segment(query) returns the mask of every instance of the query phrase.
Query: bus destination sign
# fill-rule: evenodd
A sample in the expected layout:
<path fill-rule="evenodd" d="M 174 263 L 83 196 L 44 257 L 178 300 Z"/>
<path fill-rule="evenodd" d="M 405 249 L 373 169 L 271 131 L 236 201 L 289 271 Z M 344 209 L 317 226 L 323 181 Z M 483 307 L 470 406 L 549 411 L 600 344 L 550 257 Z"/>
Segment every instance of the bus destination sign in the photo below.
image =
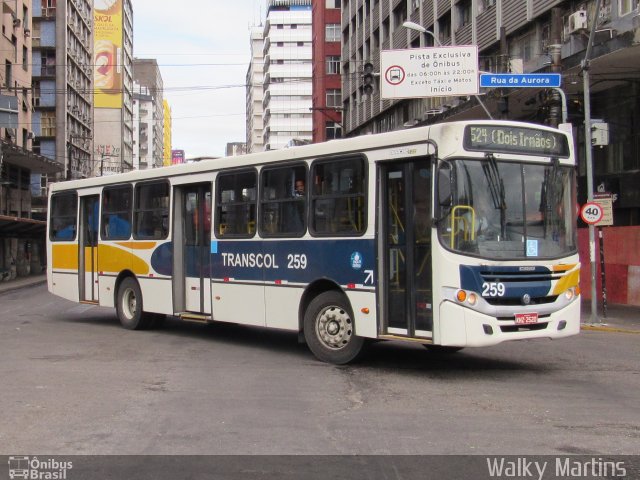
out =
<path fill-rule="evenodd" d="M 562 133 L 523 127 L 500 125 L 470 125 L 465 127 L 464 146 L 465 150 L 498 153 L 530 154 L 533 155 L 569 157 L 569 151 L 567 137 Z"/>

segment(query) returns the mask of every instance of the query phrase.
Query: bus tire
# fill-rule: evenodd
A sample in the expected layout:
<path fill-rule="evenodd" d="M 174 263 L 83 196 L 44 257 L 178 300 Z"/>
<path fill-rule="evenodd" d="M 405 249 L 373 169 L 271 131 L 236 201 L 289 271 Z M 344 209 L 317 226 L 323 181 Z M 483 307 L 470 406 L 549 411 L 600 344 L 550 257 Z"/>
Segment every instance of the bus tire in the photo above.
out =
<path fill-rule="evenodd" d="M 325 362 L 339 365 L 346 364 L 356 359 L 363 350 L 364 338 L 357 336 L 355 332 L 352 311 L 346 298 L 342 293 L 334 291 L 327 291 L 314 298 L 306 309 L 304 319 L 304 337 L 309 348 L 318 359 Z"/>
<path fill-rule="evenodd" d="M 116 308 L 117 314 L 121 324 L 125 328 L 132 330 L 139 330 L 148 328 L 150 321 L 149 315 L 144 313 L 143 308 L 143 303 L 142 294 L 138 283 L 133 277 L 127 277 L 121 283 L 118 289 Z"/>
<path fill-rule="evenodd" d="M 443 354 L 452 354 L 457 352 L 463 349 L 464 347 L 447 346 L 428 344 L 422 344 L 430 353 Z"/>

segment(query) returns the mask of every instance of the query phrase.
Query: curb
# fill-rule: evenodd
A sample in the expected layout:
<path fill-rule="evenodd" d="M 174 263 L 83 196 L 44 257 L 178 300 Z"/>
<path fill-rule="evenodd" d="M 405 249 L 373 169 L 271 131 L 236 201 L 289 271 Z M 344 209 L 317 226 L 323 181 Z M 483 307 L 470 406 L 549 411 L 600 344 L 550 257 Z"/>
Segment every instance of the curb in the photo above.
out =
<path fill-rule="evenodd" d="M 636 334 L 640 334 L 640 330 L 624 329 L 626 328 L 603 326 L 593 325 L 589 325 L 583 324 L 581 326 L 581 330 L 590 331 L 606 332 L 619 333 Z"/>
<path fill-rule="evenodd" d="M 47 283 L 47 279 L 45 277 L 44 279 L 36 281 L 29 283 L 25 283 L 12 285 L 11 282 L 7 282 L 6 285 L 0 285 L 0 295 L 17 290 L 34 286 L 38 286 Z"/>

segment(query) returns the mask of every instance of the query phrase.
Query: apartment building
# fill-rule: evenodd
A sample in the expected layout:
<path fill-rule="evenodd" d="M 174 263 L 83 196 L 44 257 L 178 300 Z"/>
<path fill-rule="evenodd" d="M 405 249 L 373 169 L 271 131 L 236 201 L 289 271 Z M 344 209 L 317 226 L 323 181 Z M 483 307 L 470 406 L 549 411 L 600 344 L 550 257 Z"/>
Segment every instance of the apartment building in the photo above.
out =
<path fill-rule="evenodd" d="M 597 190 L 612 193 L 614 197 L 614 226 L 605 228 L 605 248 L 611 246 L 606 262 L 606 272 L 614 272 L 607 287 L 610 302 L 640 305 L 640 252 L 635 246 L 640 235 L 640 78 L 640 14 L 637 0 L 602 0 L 597 12 L 595 0 L 342 0 L 342 98 L 344 131 L 348 136 L 387 131 L 440 121 L 463 119 L 487 119 L 487 114 L 474 97 L 439 97 L 397 100 L 381 100 L 379 84 L 370 95 L 364 93 L 362 65 L 371 61 L 376 72 L 380 72 L 380 51 L 433 46 L 478 45 L 480 71 L 526 73 L 555 71 L 562 74 L 562 88 L 567 100 L 565 112 L 573 126 L 579 160 L 578 202 L 586 202 L 586 177 L 585 150 L 592 142 L 584 133 L 584 90 L 582 68 L 591 29 L 595 22 L 594 39 L 589 66 L 591 119 L 601 121 L 609 126 L 609 144 L 593 148 L 594 184 Z M 481 89 L 482 98 L 492 117 L 525 120 L 548 124 L 557 123 L 562 108 L 553 90 L 524 88 L 520 89 Z M 580 251 L 585 264 L 590 263 L 585 229 L 580 229 Z M 589 296 L 590 280 L 586 267 L 581 278 L 583 295 Z M 402 26 L 406 20 L 417 23 L 429 32 L 425 34 Z"/>
<path fill-rule="evenodd" d="M 31 31 L 33 76 L 33 151 L 56 161 L 65 167 L 62 178 L 85 178 L 93 175 L 94 163 L 93 150 L 93 56 L 93 2 L 89 0 L 33 0 L 33 23 Z M 5 5 L 13 3 L 4 1 Z"/>
<path fill-rule="evenodd" d="M 342 137 L 341 53 L 341 19 L 340 0 L 313 0 L 312 16 L 313 22 L 312 31 L 313 39 L 312 43 L 313 47 L 312 60 L 313 96 L 312 103 L 313 133 L 312 138 L 314 143 Z"/>
<path fill-rule="evenodd" d="M 164 119 L 163 126 L 163 166 L 169 166 L 171 163 L 172 137 L 172 124 L 171 109 L 167 100 L 163 98 L 163 115 Z"/>
<path fill-rule="evenodd" d="M 111 0 L 107 2 L 102 2 L 95 9 L 93 65 L 95 86 L 94 91 L 94 142 L 95 174 L 109 174 L 130 171 L 133 167 L 133 14 L 131 0 Z"/>
<path fill-rule="evenodd" d="M 246 77 L 246 147 L 247 153 L 258 152 L 264 150 L 263 133 L 263 106 L 264 56 L 263 51 L 264 47 L 263 26 L 253 26 L 250 32 L 250 46 L 251 58 Z"/>
<path fill-rule="evenodd" d="M 164 117 L 163 94 L 163 81 L 157 61 L 154 59 L 148 59 L 134 58 L 133 63 L 133 75 L 134 81 L 147 89 L 152 98 L 153 107 L 152 112 L 152 122 L 150 131 L 152 146 L 152 161 L 149 165 L 149 168 L 158 167 L 162 166 L 164 159 L 164 147 L 163 124 Z"/>
<path fill-rule="evenodd" d="M 266 21 L 264 28 L 264 61 L 263 140 L 265 150 L 280 149 L 294 144 L 312 141 L 312 62 L 312 28 L 312 15 L 311 0 L 268 0 Z"/>
<path fill-rule="evenodd" d="M 148 88 L 140 85 L 134 81 L 133 108 L 133 169 L 142 169 L 153 168 L 153 129 L 154 121 L 153 117 L 154 103 L 154 99 Z"/>
<path fill-rule="evenodd" d="M 44 206 L 42 200 L 41 175 L 55 174 L 64 170 L 63 164 L 57 161 L 53 154 L 49 159 L 33 152 L 32 103 L 34 99 L 32 91 L 32 48 L 34 24 L 33 19 L 33 5 L 31 0 L 3 1 L 0 16 L 2 35 L 0 39 L 0 61 L 3 66 L 0 72 L 0 282 L 42 271 L 46 224 L 37 210 Z M 55 129 L 55 120 L 51 125 Z"/>

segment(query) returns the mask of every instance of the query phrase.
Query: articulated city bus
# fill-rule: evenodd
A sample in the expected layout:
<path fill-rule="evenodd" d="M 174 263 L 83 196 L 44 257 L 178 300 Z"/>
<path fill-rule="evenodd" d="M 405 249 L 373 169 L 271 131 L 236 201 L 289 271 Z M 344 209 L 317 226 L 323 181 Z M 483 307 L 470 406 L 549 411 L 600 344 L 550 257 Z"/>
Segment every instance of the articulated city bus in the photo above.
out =
<path fill-rule="evenodd" d="M 567 337 L 578 333 L 580 316 L 579 265 L 576 243 L 575 156 L 570 134 L 540 125 L 503 121 L 470 121 L 448 123 L 261 153 L 53 184 L 49 196 L 47 285 L 52 293 L 76 302 L 115 307 L 121 324 L 130 330 L 159 326 L 166 315 L 197 322 L 227 322 L 297 331 L 318 359 L 342 365 L 357 358 L 369 338 L 419 342 L 431 350 L 450 351 L 522 339 Z"/>

